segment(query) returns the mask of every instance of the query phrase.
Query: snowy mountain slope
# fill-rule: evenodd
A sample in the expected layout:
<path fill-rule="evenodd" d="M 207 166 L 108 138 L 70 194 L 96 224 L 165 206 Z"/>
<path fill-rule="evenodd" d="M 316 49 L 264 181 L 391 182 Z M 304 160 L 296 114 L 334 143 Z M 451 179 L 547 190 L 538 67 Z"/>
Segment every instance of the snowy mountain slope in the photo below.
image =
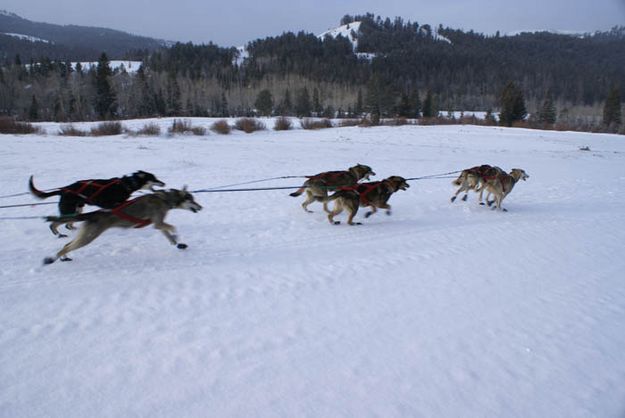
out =
<path fill-rule="evenodd" d="M 32 42 L 39 42 L 50 43 L 50 41 L 36 37 L 32 36 L 14 33 L 0 33 L 0 35 L 5 35 L 25 40 Z"/>
<path fill-rule="evenodd" d="M 341 169 L 357 162 L 370 164 L 381 178 L 394 174 L 410 177 L 447 172 L 486 162 L 506 168 L 523 167 L 532 177 L 516 187 L 504 203 L 509 213 L 493 212 L 476 204 L 474 194 L 467 203 L 448 203 L 453 190 L 449 179 L 413 181 L 410 189 L 392 196 L 393 215 L 375 214 L 356 227 L 329 225 L 318 203 L 308 215 L 286 191 L 195 194 L 205 210 L 197 214 L 175 210 L 168 217 L 190 249 L 177 251 L 154 229 L 110 231 L 74 255 L 74 261 L 43 267 L 40 262 L 66 241 L 52 237 L 43 221 L 0 221 L 5 244 L 0 257 L 0 417 L 169 416 L 306 416 L 621 417 L 625 409 L 625 333 L 625 284 L 622 279 L 625 212 L 625 144 L 620 136 L 461 126 L 352 128 L 167 138 L 63 138 L 52 135 L 56 125 L 44 124 L 49 136 L 1 136 L 2 195 L 24 191 L 29 174 L 42 189 L 62 185 L 79 178 L 116 176 L 140 169 L 152 171 L 172 186 L 196 189 L 276 176 L 312 174 L 327 169 Z M 53 206 L 3 210 L 0 216 L 42 215 L 55 212 Z M 298 185 L 298 180 L 282 180 L 260 185 Z M 32 201 L 28 196 L 2 200 L 2 204 Z M 139 127 L 147 121 L 124 122 Z M 194 125 L 211 123 L 197 118 Z"/>

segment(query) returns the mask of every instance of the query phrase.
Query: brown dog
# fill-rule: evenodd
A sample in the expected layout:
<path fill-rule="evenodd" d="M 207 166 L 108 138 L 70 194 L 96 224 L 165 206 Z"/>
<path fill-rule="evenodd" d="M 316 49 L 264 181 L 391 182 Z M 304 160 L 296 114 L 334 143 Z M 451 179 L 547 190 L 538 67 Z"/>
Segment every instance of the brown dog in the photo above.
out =
<path fill-rule="evenodd" d="M 450 200 L 453 203 L 461 192 L 466 192 L 462 198 L 463 202 L 467 200 L 469 191 L 473 190 L 476 192 L 480 191 L 479 200 L 480 205 L 483 205 L 481 187 L 485 180 L 492 177 L 493 178 L 499 173 L 505 173 L 503 170 L 496 166 L 482 165 L 463 170 L 457 179 L 452 182 L 453 185 L 460 186 Z"/>
<path fill-rule="evenodd" d="M 308 205 L 316 201 L 323 202 L 324 208 L 327 212 L 327 205 L 326 200 L 328 196 L 328 191 L 332 191 L 344 186 L 351 186 L 356 184 L 363 179 L 368 180 L 370 176 L 376 175 L 374 171 L 367 165 L 358 164 L 345 171 L 333 171 L 320 173 L 313 176 L 309 176 L 307 180 L 300 189 L 290 194 L 290 196 L 296 197 L 300 195 L 305 191 L 307 195 L 306 199 L 302 204 L 303 209 L 307 212 L 313 212 L 308 209 Z"/>
<path fill-rule="evenodd" d="M 514 168 L 509 174 L 505 173 L 497 173 L 494 177 L 486 179 L 480 189 L 480 195 L 485 188 L 488 192 L 486 200 L 489 207 L 494 203 L 497 204 L 492 208 L 507 211 L 507 209 L 500 207 L 503 200 L 512 190 L 515 184 L 520 180 L 526 181 L 530 176 L 523 170 Z M 488 200 L 491 194 L 493 194 L 495 198 L 492 202 Z"/>
<path fill-rule="evenodd" d="M 410 187 L 404 178 L 399 176 L 391 176 L 384 180 L 378 182 L 362 183 L 353 186 L 343 187 L 339 188 L 336 192 L 327 198 L 325 202 L 335 201 L 334 207 L 332 211 L 325 209 L 328 214 L 328 219 L 331 224 L 340 224 L 340 221 L 334 221 L 334 216 L 340 214 L 343 210 L 347 210 L 348 214 L 348 225 L 359 225 L 360 223 L 352 222 L 360 206 L 365 207 L 369 207 L 370 211 L 365 214 L 365 219 L 376 212 L 377 208 L 386 209 L 387 216 L 391 214 L 391 206 L 387 203 L 393 193 L 399 190 L 405 190 Z"/>

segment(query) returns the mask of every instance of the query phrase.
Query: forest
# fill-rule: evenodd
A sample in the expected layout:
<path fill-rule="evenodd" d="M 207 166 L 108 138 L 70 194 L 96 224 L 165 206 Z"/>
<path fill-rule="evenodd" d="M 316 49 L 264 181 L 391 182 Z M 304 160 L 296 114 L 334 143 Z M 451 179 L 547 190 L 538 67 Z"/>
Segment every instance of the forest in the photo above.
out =
<path fill-rule="evenodd" d="M 305 32 L 283 34 L 249 42 L 244 48 L 224 48 L 211 43 L 200 45 L 178 43 L 153 49 L 135 50 L 122 57 L 100 53 L 98 65 L 87 70 L 75 65 L 74 58 L 56 59 L 44 56 L 24 61 L 19 54 L 5 60 L 0 69 L 0 114 L 27 120 L 79 121 L 162 116 L 224 116 L 275 115 L 353 117 L 374 114 L 380 117 L 416 117 L 436 115 L 440 112 L 479 110 L 499 113 L 506 87 L 512 82 L 522 96 L 528 114 L 536 116 L 547 103 L 554 108 L 555 118 L 570 123 L 601 123 L 608 96 L 617 94 L 619 102 L 625 91 L 625 27 L 615 27 L 610 31 L 572 36 L 545 32 L 523 33 L 514 36 L 488 35 L 440 26 L 436 28 L 397 18 L 382 18 L 369 13 L 362 15 L 345 15 L 339 25 L 360 25 L 352 34 L 358 45 L 343 36 L 322 38 Z M 109 60 L 132 57 L 143 62 L 138 71 L 110 67 Z"/>

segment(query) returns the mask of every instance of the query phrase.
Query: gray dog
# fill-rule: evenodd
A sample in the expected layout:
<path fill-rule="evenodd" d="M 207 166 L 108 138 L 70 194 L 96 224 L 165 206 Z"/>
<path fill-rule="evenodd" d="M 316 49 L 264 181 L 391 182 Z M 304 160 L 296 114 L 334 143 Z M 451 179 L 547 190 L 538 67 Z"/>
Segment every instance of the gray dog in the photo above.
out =
<path fill-rule="evenodd" d="M 173 189 L 161 190 L 135 198 L 111 210 L 99 210 L 87 213 L 58 217 L 47 217 L 46 221 L 61 224 L 69 222 L 83 222 L 77 236 L 63 247 L 54 257 L 48 257 L 44 258 L 44 264 L 51 264 L 59 258 L 63 261 L 69 261 L 67 254 L 72 251 L 87 245 L 111 227 L 130 228 L 140 228 L 152 224 L 163 233 L 170 243 L 180 249 L 184 249 L 188 246 L 183 243 L 178 243 L 174 226 L 163 222 L 169 210 L 174 209 L 185 209 L 194 212 L 200 211 L 203 207 L 196 202 L 191 194 L 187 192 L 186 187 L 182 190 Z"/>

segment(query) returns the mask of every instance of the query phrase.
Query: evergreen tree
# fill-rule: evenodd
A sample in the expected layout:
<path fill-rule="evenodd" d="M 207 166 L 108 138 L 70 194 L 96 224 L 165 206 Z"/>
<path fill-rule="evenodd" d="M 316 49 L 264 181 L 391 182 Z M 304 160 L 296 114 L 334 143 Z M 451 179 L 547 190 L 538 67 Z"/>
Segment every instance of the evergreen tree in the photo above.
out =
<path fill-rule="evenodd" d="M 230 112 L 229 111 L 229 105 L 224 91 L 222 91 L 221 98 L 221 117 L 228 117 Z"/>
<path fill-rule="evenodd" d="M 262 89 L 258 94 L 254 105 L 260 115 L 265 116 L 270 116 L 272 113 L 274 104 L 273 99 L 271 92 L 267 89 Z"/>
<path fill-rule="evenodd" d="M 281 104 L 280 114 L 283 116 L 291 115 L 292 113 L 293 106 L 289 89 L 287 88 L 285 92 L 285 95 Z"/>
<path fill-rule="evenodd" d="M 112 72 L 109 61 L 105 53 L 102 53 L 97 65 L 95 76 L 96 97 L 95 98 L 95 111 L 100 119 L 104 119 L 116 116 L 117 108 L 116 97 L 109 80 L 112 75 Z"/>
<path fill-rule="evenodd" d="M 510 127 L 515 122 L 524 120 L 527 115 L 523 93 L 513 82 L 509 82 L 502 91 L 500 98 L 501 111 L 500 114 L 500 124 Z"/>
<path fill-rule="evenodd" d="M 608 94 L 604 105 L 603 114 L 603 123 L 607 128 L 613 125 L 618 126 L 621 124 L 621 101 L 619 89 L 617 87 L 613 87 Z"/>
<path fill-rule="evenodd" d="M 39 105 L 35 95 L 32 95 L 31 106 L 30 104 L 29 113 L 29 120 L 32 121 L 37 121 L 39 118 Z"/>
<path fill-rule="evenodd" d="M 320 101 L 319 92 L 318 88 L 314 88 L 313 93 L 313 98 L 312 109 L 316 116 L 320 115 L 323 111 L 323 108 Z"/>
<path fill-rule="evenodd" d="M 167 90 L 167 114 L 171 116 L 177 116 L 181 114 L 182 108 L 181 97 L 181 93 L 177 78 L 172 72 L 168 77 Z"/>
<path fill-rule="evenodd" d="M 412 116 L 416 117 L 414 118 L 419 118 L 421 113 L 421 102 L 418 90 L 416 89 L 412 92 L 411 99 L 411 103 L 413 107 L 412 112 Z"/>
<path fill-rule="evenodd" d="M 545 124 L 553 124 L 556 122 L 557 112 L 554 103 L 552 95 L 548 93 L 538 113 L 538 122 Z"/>
<path fill-rule="evenodd" d="M 413 106 L 411 102 L 410 98 L 407 93 L 402 93 L 398 104 L 396 114 L 400 117 L 408 118 L 413 116 Z"/>
<path fill-rule="evenodd" d="M 295 110 L 297 117 L 309 117 L 311 114 L 312 104 L 311 106 L 310 96 L 307 88 L 305 87 L 300 90 L 296 100 Z"/>
<path fill-rule="evenodd" d="M 357 101 L 353 110 L 353 112 L 356 117 L 360 117 L 364 111 L 364 106 L 362 90 L 358 89 Z"/>
<path fill-rule="evenodd" d="M 422 114 L 424 118 L 430 118 L 435 116 L 435 112 L 433 96 L 431 90 L 427 89 L 426 97 L 423 103 L 423 105 Z"/>

